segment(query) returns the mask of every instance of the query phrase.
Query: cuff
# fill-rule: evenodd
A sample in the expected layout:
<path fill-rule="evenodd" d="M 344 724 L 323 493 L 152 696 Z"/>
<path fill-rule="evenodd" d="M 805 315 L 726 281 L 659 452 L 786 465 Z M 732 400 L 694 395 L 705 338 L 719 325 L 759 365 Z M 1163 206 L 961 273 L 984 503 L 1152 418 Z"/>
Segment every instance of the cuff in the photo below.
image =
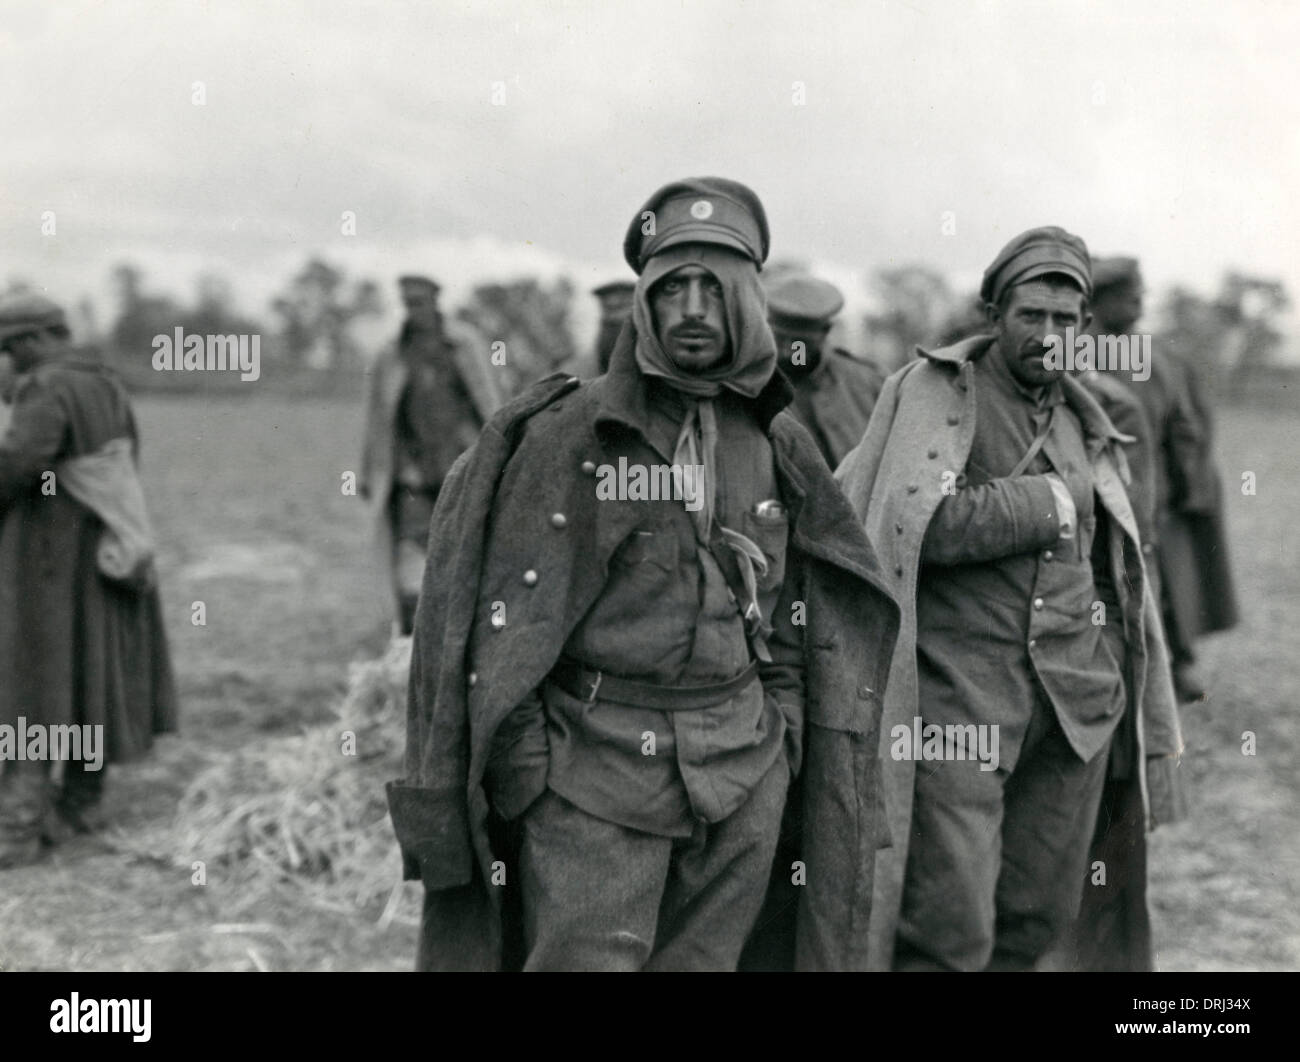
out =
<path fill-rule="evenodd" d="M 386 785 L 390 816 L 403 858 L 403 876 L 405 880 L 421 879 L 427 889 L 437 891 L 467 884 L 472 878 L 472 857 L 464 795 L 460 790 L 438 790 L 406 785 L 400 780 Z"/>

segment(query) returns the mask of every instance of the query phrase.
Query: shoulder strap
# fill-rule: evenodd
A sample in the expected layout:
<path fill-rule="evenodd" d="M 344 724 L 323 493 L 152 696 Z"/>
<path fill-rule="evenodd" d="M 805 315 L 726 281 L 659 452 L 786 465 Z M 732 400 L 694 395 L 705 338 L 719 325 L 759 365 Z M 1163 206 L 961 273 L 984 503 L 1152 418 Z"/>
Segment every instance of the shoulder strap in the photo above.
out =
<path fill-rule="evenodd" d="M 1013 478 L 1023 474 L 1030 464 L 1041 450 L 1050 431 L 1058 406 L 1054 405 L 1049 410 L 1048 415 L 1025 453 L 1010 473 L 1008 478 Z"/>

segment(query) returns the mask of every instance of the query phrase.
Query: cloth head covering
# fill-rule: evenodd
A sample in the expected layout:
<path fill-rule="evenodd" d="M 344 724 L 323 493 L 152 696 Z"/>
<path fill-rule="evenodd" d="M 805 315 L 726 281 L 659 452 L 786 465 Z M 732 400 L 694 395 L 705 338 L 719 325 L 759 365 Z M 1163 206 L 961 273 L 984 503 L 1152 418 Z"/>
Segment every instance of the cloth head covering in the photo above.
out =
<path fill-rule="evenodd" d="M 744 184 L 724 178 L 702 177 L 673 182 L 659 189 L 632 219 L 624 240 L 624 258 L 638 275 L 652 257 L 666 249 L 684 243 L 710 243 L 727 247 L 749 258 L 760 268 L 768 255 L 770 240 L 765 211 L 756 194 Z"/>
<path fill-rule="evenodd" d="M 1132 285 L 1141 288 L 1142 282 L 1138 260 L 1132 257 L 1115 256 L 1111 257 L 1097 258 L 1092 259 L 1093 293 L 1099 293 L 1107 289 Z"/>
<path fill-rule="evenodd" d="M 809 275 L 787 274 L 773 281 L 766 290 L 770 321 L 796 329 L 828 325 L 844 306 L 844 298 L 838 288 L 828 282 Z"/>
<path fill-rule="evenodd" d="M 997 305 L 1008 288 L 1051 273 L 1065 274 L 1076 281 L 1087 297 L 1092 295 L 1091 263 L 1086 245 L 1082 239 L 1057 226 L 1046 226 L 1029 230 L 1012 239 L 1000 252 L 984 273 L 980 291 L 981 301 Z"/>
<path fill-rule="evenodd" d="M 0 297 L 0 342 L 16 336 L 58 326 L 67 327 L 66 316 L 62 308 L 46 297 L 38 294 L 23 292 Z"/>
<path fill-rule="evenodd" d="M 755 264 L 728 250 L 709 244 L 680 244 L 653 255 L 639 278 L 633 300 L 632 316 L 637 335 L 635 353 L 638 367 L 644 375 L 660 377 L 677 390 L 696 397 L 714 397 L 726 388 L 753 399 L 767 384 L 776 368 L 776 343 L 766 319 L 766 302 Z M 656 283 L 674 271 L 690 264 L 707 269 L 722 285 L 725 317 L 729 334 L 731 354 L 724 364 L 700 373 L 687 372 L 671 361 L 658 339 L 648 295 Z"/>
<path fill-rule="evenodd" d="M 673 464 L 680 469 L 703 469 L 702 477 L 697 482 L 701 505 L 689 511 L 698 541 L 707 548 L 714 533 L 717 489 L 716 456 L 718 429 L 713 400 L 724 388 L 754 399 L 770 381 L 776 366 L 775 341 L 766 319 L 766 304 L 755 263 L 723 247 L 685 242 L 659 252 L 649 259 L 638 281 L 633 304 L 633 321 L 636 333 L 635 360 L 641 374 L 659 378 L 689 398 L 674 450 Z M 709 271 L 722 284 L 725 315 L 732 353 L 724 364 L 702 373 L 688 373 L 671 361 L 657 338 L 648 294 L 658 281 L 685 265 L 697 265 Z M 734 554 L 749 599 L 741 604 L 751 642 L 759 659 L 767 658 L 766 637 L 770 630 L 759 608 L 756 573 L 767 571 L 767 560 L 760 547 L 742 533 L 717 523 L 717 533 Z"/>

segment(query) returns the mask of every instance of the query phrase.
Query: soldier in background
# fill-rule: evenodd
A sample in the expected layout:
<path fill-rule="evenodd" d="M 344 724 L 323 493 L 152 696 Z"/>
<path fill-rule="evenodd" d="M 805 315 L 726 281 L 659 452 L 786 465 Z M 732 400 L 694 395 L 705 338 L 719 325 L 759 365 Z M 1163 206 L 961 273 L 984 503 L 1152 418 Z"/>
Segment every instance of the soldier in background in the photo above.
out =
<path fill-rule="evenodd" d="M 397 633 L 410 634 L 423 574 L 430 518 L 443 481 L 457 457 L 476 440 L 483 425 L 502 402 L 498 386 L 479 338 L 466 327 L 445 319 L 438 308 L 439 284 L 425 276 L 407 275 L 398 281 L 407 316 L 396 342 L 380 353 L 370 372 L 359 493 L 371 502 L 378 524 L 377 545 L 381 567 L 387 573 Z"/>
<path fill-rule="evenodd" d="M 622 327 L 631 318 L 635 283 L 629 280 L 615 280 L 592 289 L 592 293 L 600 302 L 600 321 L 595 347 L 595 359 L 598 366 L 598 374 L 604 374 L 608 369 L 611 354 Z"/>
<path fill-rule="evenodd" d="M 857 358 L 842 349 L 828 344 L 829 333 L 844 303 L 842 294 L 830 283 L 808 275 L 787 274 L 773 281 L 767 290 L 769 323 L 777 343 L 778 366 L 794 387 L 794 399 L 790 408 L 813 436 L 830 468 L 834 469 L 861 440 L 885 377 L 873 363 Z"/>
<path fill-rule="evenodd" d="M 38 859 L 42 845 L 99 828 L 107 764 L 134 760 L 149 750 L 154 735 L 177 729 L 176 696 L 153 565 L 153 539 L 136 470 L 138 438 L 133 410 L 122 384 L 93 351 L 73 347 L 64 311 L 42 295 L 22 294 L 0 298 L 0 345 L 16 373 L 11 421 L 0 441 L 0 725 L 10 731 L 75 727 L 80 741 L 56 753 L 50 740 L 45 759 L 0 759 L 0 868 L 20 866 Z"/>
<path fill-rule="evenodd" d="M 1148 424 L 1155 467 L 1153 486 L 1154 532 L 1152 539 L 1160 573 L 1163 614 L 1177 693 L 1181 702 L 1202 699 L 1207 689 L 1196 665 L 1195 639 L 1202 634 L 1229 629 L 1237 623 L 1237 610 L 1223 524 L 1221 484 L 1210 451 L 1211 426 L 1205 396 L 1196 394 L 1193 375 L 1183 361 L 1159 348 L 1153 354 L 1150 379 L 1134 380 L 1126 373 L 1111 374 L 1140 402 Z M 1144 288 L 1137 260 L 1128 256 L 1099 259 L 1094 264 L 1094 334 L 1127 336 L 1142 316 Z"/>

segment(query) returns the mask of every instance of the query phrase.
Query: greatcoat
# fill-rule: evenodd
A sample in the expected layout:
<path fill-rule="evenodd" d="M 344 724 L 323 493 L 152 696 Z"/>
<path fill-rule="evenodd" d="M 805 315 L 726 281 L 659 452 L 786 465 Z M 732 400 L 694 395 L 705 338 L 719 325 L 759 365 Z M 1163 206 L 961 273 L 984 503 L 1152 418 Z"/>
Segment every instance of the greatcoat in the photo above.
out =
<path fill-rule="evenodd" d="M 113 438 L 137 443 L 136 425 L 126 393 L 113 374 L 88 353 L 75 353 L 40 364 L 20 378 L 9 430 L 0 442 L 0 725 L 15 726 L 20 715 L 31 725 L 104 725 L 105 762 L 130 761 L 148 750 L 155 734 L 177 729 L 177 702 L 157 590 L 121 585 L 102 578 L 95 557 L 106 525 L 58 481 L 59 462 L 98 451 Z"/>
<path fill-rule="evenodd" d="M 411 671 L 405 778 L 389 785 L 389 804 L 408 879 L 421 878 L 426 890 L 419 964 L 425 968 L 496 969 L 520 964 L 519 897 L 511 831 L 490 811 L 482 780 L 493 737 L 502 721 L 550 673 L 567 639 L 601 593 L 613 553 L 644 517 L 638 501 L 596 501 L 596 468 L 605 461 L 611 423 L 601 415 L 609 389 L 620 388 L 617 407 L 644 401 L 644 380 L 634 368 L 632 344 L 621 340 L 609 373 L 590 382 L 553 375 L 520 394 L 491 419 L 474 448 L 460 458 L 442 487 L 431 526 L 430 553 L 415 624 Z M 804 428 L 780 410 L 789 400 L 789 385 L 777 374 L 754 401 L 755 415 L 771 440 L 781 498 L 790 515 L 789 549 L 799 555 L 804 575 L 806 712 L 803 765 L 787 810 L 800 800 L 802 836 L 792 843 L 805 867 L 806 883 L 782 913 L 794 937 L 795 966 L 810 969 L 863 969 L 876 848 L 884 841 L 877 753 L 882 696 L 898 627 L 898 611 L 865 536 Z"/>
<path fill-rule="evenodd" d="M 887 379 L 862 442 L 838 468 L 835 475 L 864 526 L 902 606 L 902 621 L 888 680 L 880 749 L 892 847 L 879 855 L 871 923 L 870 964 L 873 969 L 890 969 L 910 837 L 915 761 L 890 758 L 890 731 L 899 724 L 910 727 L 918 711 L 916 591 L 922 540 L 945 491 L 942 470 L 964 470 L 975 432 L 974 359 L 985 353 L 993 337 L 976 336 L 936 351 L 917 350 L 921 356 Z M 1175 768 L 1183 746 L 1157 605 L 1147 581 L 1138 532 L 1121 473 L 1125 461 L 1117 446 L 1121 438 L 1084 386 L 1068 376 L 1060 381 L 1068 404 L 1081 420 L 1100 509 L 1110 521 L 1111 566 L 1122 609 L 1127 655 L 1124 665 L 1130 711 L 1136 713 L 1140 760 L 1145 766 L 1141 784 L 1150 825 L 1169 820 L 1181 813 Z M 971 629 L 978 629 L 978 604 L 972 603 Z"/>

